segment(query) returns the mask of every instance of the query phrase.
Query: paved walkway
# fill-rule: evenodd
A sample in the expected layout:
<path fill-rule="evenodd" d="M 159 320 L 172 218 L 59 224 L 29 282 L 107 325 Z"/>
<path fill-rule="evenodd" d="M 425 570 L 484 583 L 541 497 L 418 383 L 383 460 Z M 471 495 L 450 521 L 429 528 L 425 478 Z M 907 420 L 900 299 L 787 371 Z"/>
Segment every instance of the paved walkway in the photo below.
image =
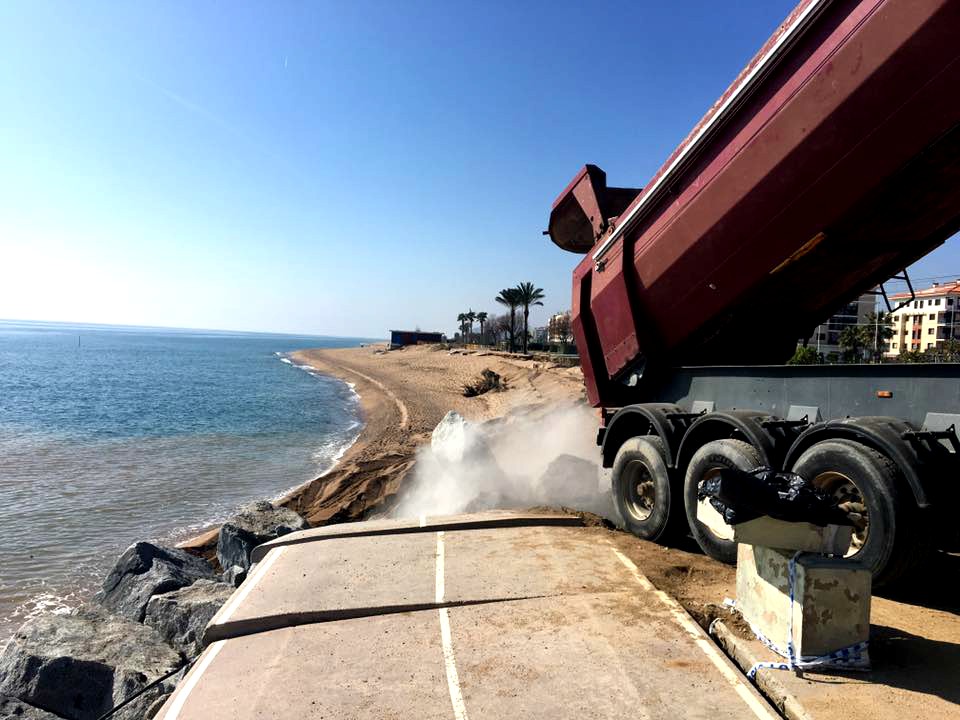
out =
<path fill-rule="evenodd" d="M 673 599 L 656 590 L 627 558 L 570 515 L 486 513 L 405 523 L 377 522 L 335 526 L 289 535 L 261 549 L 255 571 L 214 618 L 207 631 L 209 646 L 157 717 L 166 720 L 244 720 L 258 718 L 438 718 L 458 720 L 489 718 L 774 718 L 778 717 Z"/>

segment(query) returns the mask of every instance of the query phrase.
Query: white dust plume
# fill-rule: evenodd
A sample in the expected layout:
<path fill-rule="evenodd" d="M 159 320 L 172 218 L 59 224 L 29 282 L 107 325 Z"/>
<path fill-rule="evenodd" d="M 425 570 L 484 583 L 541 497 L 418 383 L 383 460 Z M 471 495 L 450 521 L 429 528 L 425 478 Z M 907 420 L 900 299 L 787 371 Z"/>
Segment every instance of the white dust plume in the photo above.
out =
<path fill-rule="evenodd" d="M 396 517 L 434 516 L 501 508 L 527 508 L 539 506 L 559 506 L 591 512 L 613 519 L 609 485 L 609 472 L 600 469 L 600 452 L 596 444 L 597 420 L 593 411 L 582 404 L 517 409 L 505 417 L 483 423 L 471 423 L 455 412 L 449 412 L 434 430 L 431 444 L 419 450 L 412 478 L 392 514 Z"/>

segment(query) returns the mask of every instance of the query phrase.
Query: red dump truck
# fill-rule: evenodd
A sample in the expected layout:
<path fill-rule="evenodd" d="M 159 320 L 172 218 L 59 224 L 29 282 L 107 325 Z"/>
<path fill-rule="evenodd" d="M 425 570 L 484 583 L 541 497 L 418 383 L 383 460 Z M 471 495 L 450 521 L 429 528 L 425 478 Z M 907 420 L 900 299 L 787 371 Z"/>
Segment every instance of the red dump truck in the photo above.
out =
<path fill-rule="evenodd" d="M 547 232 L 558 247 L 586 255 L 573 272 L 572 318 L 589 400 L 600 412 L 599 443 L 604 466 L 612 468 L 614 499 L 629 530 L 652 541 L 689 530 L 708 555 L 732 563 L 737 552 L 731 536 L 709 519 L 711 507 L 696 497 L 701 483 L 726 466 L 749 470 L 759 465 L 796 472 L 837 496 L 857 528 L 851 553 L 872 568 L 877 586 L 903 577 L 922 549 L 956 541 L 953 505 L 960 496 L 960 364 L 784 366 L 799 341 L 840 306 L 896 275 L 960 229 L 960 3 L 955 0 L 803 0 L 643 189 L 609 187 L 600 168 L 587 164 L 554 202 Z"/>

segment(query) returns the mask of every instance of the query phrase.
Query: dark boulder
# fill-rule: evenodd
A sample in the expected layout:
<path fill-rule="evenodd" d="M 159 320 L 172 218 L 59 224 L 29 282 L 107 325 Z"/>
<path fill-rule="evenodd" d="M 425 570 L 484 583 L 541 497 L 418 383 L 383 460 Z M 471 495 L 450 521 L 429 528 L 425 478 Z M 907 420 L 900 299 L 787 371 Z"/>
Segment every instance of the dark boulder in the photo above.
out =
<path fill-rule="evenodd" d="M 225 570 L 221 576 L 222 582 L 226 583 L 235 588 L 240 586 L 246 578 L 247 574 L 247 570 L 239 566 L 232 566 Z"/>
<path fill-rule="evenodd" d="M 0 696 L 13 697 L 31 706 L 70 720 L 94 720 L 158 678 L 182 665 L 181 656 L 165 644 L 155 630 L 108 613 L 98 608 L 86 608 L 72 615 L 44 615 L 28 621 L 14 635 L 0 656 Z M 115 714 L 116 720 L 141 720 L 158 698 L 172 691 L 179 673 L 153 688 Z"/>
<path fill-rule="evenodd" d="M 608 489 L 601 490 L 599 486 L 600 476 L 600 467 L 596 462 L 567 454 L 562 454 L 555 458 L 548 466 L 536 483 L 536 492 L 541 501 L 553 505 L 560 505 L 572 509 L 591 512 L 609 519 L 613 517 L 612 501 Z"/>
<path fill-rule="evenodd" d="M 233 586 L 224 583 L 201 579 L 190 585 L 171 592 L 153 596 L 147 606 L 144 624 L 155 629 L 166 642 L 189 657 L 194 657 L 202 651 L 203 647 L 202 643 L 203 631 L 210 620 L 232 594 L 234 590 Z"/>
<path fill-rule="evenodd" d="M 8 696 L 0 695 L 0 720 L 60 720 L 57 716 L 27 704 L 15 698 Z"/>
<path fill-rule="evenodd" d="M 154 545 L 147 542 L 139 542 L 132 545 L 121 555 L 103 583 L 101 591 L 97 593 L 96 600 L 106 608 L 126 618 L 142 622 L 147 604 L 152 596 L 178 589 L 191 584 L 201 578 L 214 579 L 215 575 L 209 563 L 182 550 Z"/>
<path fill-rule="evenodd" d="M 266 501 L 260 501 L 244 507 L 221 527 L 217 548 L 217 557 L 222 567 L 228 569 L 234 566 L 247 570 L 250 566 L 250 555 L 254 547 L 292 532 L 306 529 L 310 526 L 299 514 L 287 508 L 277 507 Z"/>

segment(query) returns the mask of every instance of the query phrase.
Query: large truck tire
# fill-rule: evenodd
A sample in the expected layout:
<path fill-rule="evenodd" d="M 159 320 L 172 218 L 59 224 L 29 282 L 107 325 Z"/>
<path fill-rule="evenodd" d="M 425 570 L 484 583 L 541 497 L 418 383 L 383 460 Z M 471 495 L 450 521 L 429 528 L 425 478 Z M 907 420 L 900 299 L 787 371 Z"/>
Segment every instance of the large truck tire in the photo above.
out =
<path fill-rule="evenodd" d="M 663 441 L 655 436 L 632 437 L 622 444 L 615 457 L 612 469 L 612 495 L 613 501 L 624 522 L 626 529 L 640 538 L 652 541 L 664 541 L 674 534 L 678 525 L 682 526 L 682 504 L 678 495 L 673 491 Z"/>
<path fill-rule="evenodd" d="M 890 459 L 877 451 L 851 440 L 836 439 L 819 442 L 808 449 L 799 457 L 791 470 L 821 489 L 835 495 L 855 525 L 853 543 L 847 556 L 872 569 L 874 588 L 893 584 L 907 574 L 915 564 L 921 561 L 928 547 L 927 536 L 919 521 L 918 512 L 899 469 Z"/>
<path fill-rule="evenodd" d="M 731 439 L 723 439 L 706 443 L 695 452 L 688 465 L 684 483 L 684 502 L 687 520 L 691 533 L 704 552 L 712 558 L 728 564 L 736 564 L 737 545 L 732 538 L 732 528 L 728 533 L 718 534 L 697 519 L 698 511 L 720 515 L 706 500 L 700 501 L 697 496 L 700 485 L 717 474 L 721 469 L 730 468 L 749 472 L 764 464 L 759 451 L 747 442 Z M 721 518 L 715 525 L 723 525 Z"/>

